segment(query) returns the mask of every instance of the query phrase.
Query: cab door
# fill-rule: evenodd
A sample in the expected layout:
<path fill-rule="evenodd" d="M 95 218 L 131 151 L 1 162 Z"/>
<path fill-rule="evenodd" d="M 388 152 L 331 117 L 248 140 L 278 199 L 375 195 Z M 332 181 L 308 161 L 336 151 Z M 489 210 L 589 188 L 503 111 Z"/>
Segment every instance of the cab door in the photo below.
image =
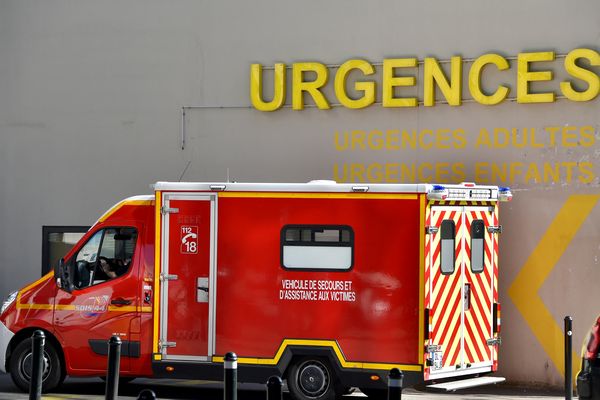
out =
<path fill-rule="evenodd" d="M 160 345 L 163 359 L 178 360 L 209 360 L 214 352 L 214 302 L 216 297 L 215 274 L 215 234 L 216 196 L 209 194 L 189 194 L 163 193 L 162 242 L 162 249 Z"/>
<path fill-rule="evenodd" d="M 108 342 L 111 336 L 119 336 L 122 341 L 121 354 L 121 371 L 130 371 L 130 357 L 140 357 L 140 341 L 130 339 L 130 327 L 133 320 L 138 317 L 139 296 L 138 271 L 141 262 L 139 236 L 142 229 L 140 224 L 136 222 L 122 226 L 101 226 L 89 234 L 85 242 L 66 263 L 70 264 L 73 271 L 73 287 L 71 293 L 59 289 L 55 301 L 54 325 L 64 350 L 67 362 L 71 369 L 93 373 L 105 373 L 107 366 Z M 102 258 L 111 264 L 114 273 L 107 274 L 99 265 Z"/>

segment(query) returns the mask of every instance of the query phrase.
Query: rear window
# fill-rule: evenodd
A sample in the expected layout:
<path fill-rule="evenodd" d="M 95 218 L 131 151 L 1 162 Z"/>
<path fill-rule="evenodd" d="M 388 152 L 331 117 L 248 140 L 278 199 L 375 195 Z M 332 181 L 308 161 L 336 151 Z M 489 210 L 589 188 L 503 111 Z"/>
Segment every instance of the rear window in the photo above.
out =
<path fill-rule="evenodd" d="M 441 262 L 441 273 L 448 275 L 453 273 L 455 268 L 455 224 L 453 220 L 443 220 L 441 226 Z"/>

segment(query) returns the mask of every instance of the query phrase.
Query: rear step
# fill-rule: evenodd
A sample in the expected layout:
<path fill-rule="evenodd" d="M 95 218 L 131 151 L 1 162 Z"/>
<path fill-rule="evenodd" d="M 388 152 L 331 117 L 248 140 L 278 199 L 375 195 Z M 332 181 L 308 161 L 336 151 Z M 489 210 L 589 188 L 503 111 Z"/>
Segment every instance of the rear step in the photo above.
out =
<path fill-rule="evenodd" d="M 486 385 L 492 384 L 496 384 L 507 380 L 503 377 L 477 377 L 479 378 L 474 378 L 456 381 L 447 382 L 438 384 L 428 385 L 427 388 L 432 389 L 444 391 L 452 391 Z"/>

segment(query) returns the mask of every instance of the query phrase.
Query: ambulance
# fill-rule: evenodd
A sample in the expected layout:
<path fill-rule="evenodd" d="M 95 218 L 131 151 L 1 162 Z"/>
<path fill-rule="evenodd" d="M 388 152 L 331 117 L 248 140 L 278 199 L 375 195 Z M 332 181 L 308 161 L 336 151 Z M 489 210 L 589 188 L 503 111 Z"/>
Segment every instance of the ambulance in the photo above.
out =
<path fill-rule="evenodd" d="M 339 184 L 332 181 L 313 181 L 306 183 L 207 183 L 157 182 L 152 195 L 126 198 L 104 214 L 49 274 L 8 296 L 0 313 L 0 370 L 10 373 L 17 387 L 27 391 L 30 378 L 32 333 L 39 328 L 47 336 L 44 354 L 43 389 L 50 392 L 68 376 L 106 376 L 108 339 L 115 334 L 121 338 L 121 378 L 141 377 L 222 380 L 224 357 L 229 351 L 237 353 L 239 381 L 265 383 L 272 374 L 284 377 L 295 400 L 333 400 L 355 386 L 371 397 L 382 397 L 391 368 L 401 369 L 405 387 L 425 382 L 441 388 L 452 389 L 503 380 L 485 375 L 497 371 L 500 339 L 500 305 L 498 297 L 499 202 L 511 200 L 511 189 L 467 183 L 448 185 L 420 184 Z"/>

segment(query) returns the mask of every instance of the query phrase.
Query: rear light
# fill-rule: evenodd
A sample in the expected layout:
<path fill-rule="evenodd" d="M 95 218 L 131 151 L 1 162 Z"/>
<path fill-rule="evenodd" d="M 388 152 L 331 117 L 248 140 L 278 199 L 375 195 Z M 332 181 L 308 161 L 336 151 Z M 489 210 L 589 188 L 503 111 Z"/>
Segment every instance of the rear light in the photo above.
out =
<path fill-rule="evenodd" d="M 424 329 L 425 335 L 424 339 L 428 341 L 431 337 L 432 331 L 432 317 L 429 309 L 427 308 L 425 309 L 424 318 L 424 322 L 425 326 Z"/>
<path fill-rule="evenodd" d="M 501 329 L 501 307 L 500 303 L 494 303 L 493 310 L 493 332 L 496 333 L 500 333 Z"/>
<path fill-rule="evenodd" d="M 441 185 L 433 185 L 432 189 L 427 193 L 427 198 L 430 200 L 436 200 L 440 201 L 445 200 L 448 196 L 448 189 Z"/>
<path fill-rule="evenodd" d="M 511 191 L 509 187 L 500 187 L 498 190 L 498 200 L 501 201 L 511 201 L 513 196 Z"/>

